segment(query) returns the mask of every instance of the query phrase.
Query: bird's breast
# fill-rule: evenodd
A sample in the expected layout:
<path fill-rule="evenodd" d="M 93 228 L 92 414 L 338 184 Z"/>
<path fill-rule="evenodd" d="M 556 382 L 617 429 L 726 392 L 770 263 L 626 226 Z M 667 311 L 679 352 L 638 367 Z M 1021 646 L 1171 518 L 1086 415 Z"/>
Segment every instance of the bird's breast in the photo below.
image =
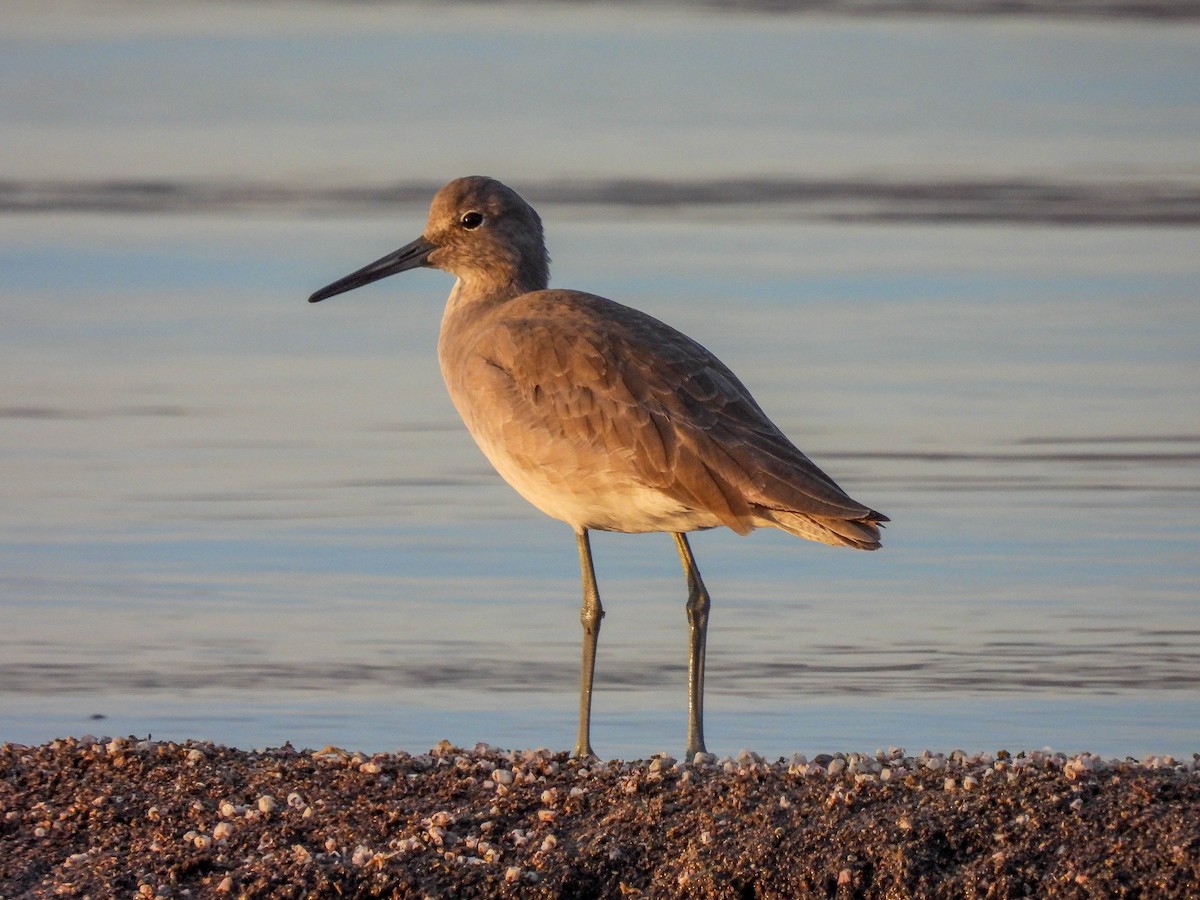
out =
<path fill-rule="evenodd" d="M 634 409 L 614 410 L 600 386 L 561 376 L 552 347 L 541 347 L 547 358 L 541 364 L 526 357 L 519 366 L 509 364 L 508 349 L 493 333 L 446 335 L 444 330 L 439 346 L 440 365 L 449 394 L 467 429 L 497 472 L 527 501 L 546 514 L 578 528 L 626 532 L 689 531 L 721 524 L 712 514 L 691 509 L 646 477 L 653 470 L 638 458 L 637 444 L 613 422 L 616 415 L 626 424 Z M 535 376 L 540 367 L 548 373 L 543 380 Z"/>

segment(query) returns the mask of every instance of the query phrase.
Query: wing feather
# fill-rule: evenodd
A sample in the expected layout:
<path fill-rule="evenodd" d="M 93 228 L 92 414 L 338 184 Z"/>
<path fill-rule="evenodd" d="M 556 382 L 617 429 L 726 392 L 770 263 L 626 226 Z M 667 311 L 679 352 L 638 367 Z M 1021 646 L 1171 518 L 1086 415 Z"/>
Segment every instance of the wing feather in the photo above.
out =
<path fill-rule="evenodd" d="M 602 458 L 610 478 L 616 475 L 665 494 L 694 509 L 705 510 L 736 531 L 744 533 L 765 518 L 801 535 L 803 529 L 830 531 L 824 520 L 861 523 L 815 539 L 863 545 L 879 535 L 873 524 L 887 518 L 854 501 L 771 422 L 736 375 L 700 344 L 647 314 L 592 295 L 549 289 L 512 300 L 487 334 L 485 354 L 498 381 L 490 389 L 504 394 L 506 440 L 537 433 L 526 445 L 554 457 L 542 463 L 558 465 L 566 454 L 583 466 Z"/>

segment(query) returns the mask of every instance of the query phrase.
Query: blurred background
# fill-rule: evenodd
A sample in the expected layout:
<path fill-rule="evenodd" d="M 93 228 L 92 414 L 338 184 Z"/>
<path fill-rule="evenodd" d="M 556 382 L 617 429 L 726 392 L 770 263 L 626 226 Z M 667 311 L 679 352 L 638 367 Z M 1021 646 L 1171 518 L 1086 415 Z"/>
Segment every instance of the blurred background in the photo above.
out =
<path fill-rule="evenodd" d="M 595 291 L 652 313 L 699 339 L 739 373 L 774 420 L 854 497 L 892 516 L 880 553 L 839 552 L 772 532 L 699 534 L 692 543 L 713 598 L 706 732 L 715 753 L 1042 748 L 1120 756 L 1200 750 L 1200 14 L 1190 2 L 891 3 L 647 4 L 8 0 L 0 53 L 0 740 L 35 742 L 82 732 L 419 753 L 439 741 L 569 749 L 575 736 L 579 574 L 570 529 L 530 508 L 489 469 L 450 406 L 436 366 L 435 339 L 450 277 L 423 270 L 311 307 L 311 291 L 418 236 L 433 192 L 453 176 L 492 174 L 533 201 L 546 225 L 555 285 Z M 667 536 L 594 536 L 604 606 L 592 740 L 602 757 L 683 750 L 686 679 L 685 586 Z"/>

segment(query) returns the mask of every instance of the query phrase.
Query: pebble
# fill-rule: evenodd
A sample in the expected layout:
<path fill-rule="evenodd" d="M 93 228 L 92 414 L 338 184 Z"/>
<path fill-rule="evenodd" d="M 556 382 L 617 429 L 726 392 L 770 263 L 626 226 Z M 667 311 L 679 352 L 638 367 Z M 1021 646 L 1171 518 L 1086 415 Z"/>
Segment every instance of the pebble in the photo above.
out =
<path fill-rule="evenodd" d="M 1021 782 L 1013 796 L 1050 796 L 1030 821 L 1031 806 L 1011 805 L 994 824 L 997 843 L 1008 854 L 1042 826 L 1049 811 L 1098 814 L 1102 805 L 1091 800 L 1110 783 L 1128 784 L 1128 769 L 1164 770 L 1155 778 L 1192 780 L 1200 757 L 1182 761 L 1164 754 L 1120 762 L 1085 753 L 1073 756 L 1043 748 L 1014 755 L 1007 752 L 904 755 L 902 747 L 767 761 L 748 750 L 720 760 L 699 754 L 682 764 L 663 753 L 648 761 L 582 763 L 540 750 L 511 753 L 489 750 L 489 758 L 449 749 L 421 756 L 305 755 L 309 771 L 317 770 L 311 781 L 262 754 L 162 742 L 145 748 L 184 774 L 196 790 L 175 795 L 145 793 L 140 783 L 117 781 L 109 792 L 83 791 L 62 802 L 45 793 L 20 808 L 7 803 L 2 818 L 8 829 L 54 839 L 26 846 L 31 854 L 44 846 L 51 868 L 72 870 L 63 879 L 83 880 L 97 857 L 58 841 L 73 817 L 135 824 L 145 837 L 142 853 L 164 857 L 210 853 L 216 864 L 203 890 L 226 894 L 249 891 L 264 870 L 347 864 L 388 872 L 393 866 L 495 866 L 488 876 L 527 888 L 541 869 L 543 882 L 551 881 L 553 866 L 544 854 L 576 852 L 574 824 L 612 806 L 620 807 L 626 794 L 642 806 L 666 795 L 683 804 L 714 782 L 736 794 L 758 783 L 769 789 L 780 827 L 824 803 L 838 817 L 849 806 L 857 813 L 880 802 L 900 811 L 897 800 L 913 801 L 907 810 L 889 813 L 889 823 L 918 840 L 939 810 L 975 810 L 979 798 L 964 795 L 1011 791 L 1004 782 Z M 386 832 L 347 831 L 341 825 L 354 797 L 329 790 L 329 779 L 379 797 L 381 781 L 355 777 L 372 763 L 394 775 L 399 787 L 420 797 L 420 780 L 437 777 L 451 785 L 415 817 L 394 820 Z M 106 738 L 87 742 L 60 740 L 57 751 L 127 778 L 143 742 Z M 149 862 L 140 862 L 141 895 L 182 897 L 198 888 L 167 883 Z M 728 811 L 714 816 L 707 830 L 689 833 L 709 854 L 722 850 L 729 828 Z M 826 872 L 845 886 L 860 883 L 864 869 L 851 857 L 830 860 Z M 215 773 L 231 759 L 255 774 L 242 782 Z M 293 809 L 306 818 L 321 816 L 318 830 L 289 819 Z M 377 850 L 354 841 L 372 835 L 387 845 Z M 1080 868 L 1066 869 L 1063 877 L 1079 885 Z M 600 848 L 619 862 L 622 850 L 614 845 Z M 286 815 L 273 823 L 273 818 L 286 794 Z M 482 792 L 485 776 L 498 792 Z M 469 795 L 482 802 L 474 808 L 462 799 Z M 1093 871 L 1088 889 L 1101 883 Z M 258 796 L 245 807 L 234 801 Z"/>
<path fill-rule="evenodd" d="M 676 761 L 673 757 L 663 754 L 654 758 L 650 763 L 647 771 L 657 774 L 670 769 L 675 766 Z"/>

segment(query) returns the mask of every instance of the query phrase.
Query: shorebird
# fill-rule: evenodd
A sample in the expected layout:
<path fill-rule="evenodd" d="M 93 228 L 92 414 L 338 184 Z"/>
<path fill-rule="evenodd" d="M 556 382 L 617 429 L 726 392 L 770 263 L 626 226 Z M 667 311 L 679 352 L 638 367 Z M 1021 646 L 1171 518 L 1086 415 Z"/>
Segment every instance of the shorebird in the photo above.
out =
<path fill-rule="evenodd" d="M 549 264 L 540 217 L 514 190 L 491 178 L 474 176 L 452 180 L 434 195 L 424 233 L 414 241 L 310 295 L 313 303 L 419 266 L 438 268 L 456 276 L 441 322 L 437 356 L 450 397 L 476 443 L 500 475 L 531 504 L 574 529 L 581 571 L 583 640 L 576 756 L 591 757 L 590 718 L 595 657 L 603 612 L 589 542 L 590 529 L 628 533 L 671 533 L 688 583 L 686 610 L 690 631 L 686 758 L 706 751 L 703 730 L 704 661 L 710 601 L 685 533 L 724 525 L 742 535 L 758 527 L 773 527 L 812 541 L 867 550 L 878 549 L 884 515 L 853 500 L 774 425 L 733 372 L 696 341 L 645 313 L 587 292 L 549 288 Z"/>

